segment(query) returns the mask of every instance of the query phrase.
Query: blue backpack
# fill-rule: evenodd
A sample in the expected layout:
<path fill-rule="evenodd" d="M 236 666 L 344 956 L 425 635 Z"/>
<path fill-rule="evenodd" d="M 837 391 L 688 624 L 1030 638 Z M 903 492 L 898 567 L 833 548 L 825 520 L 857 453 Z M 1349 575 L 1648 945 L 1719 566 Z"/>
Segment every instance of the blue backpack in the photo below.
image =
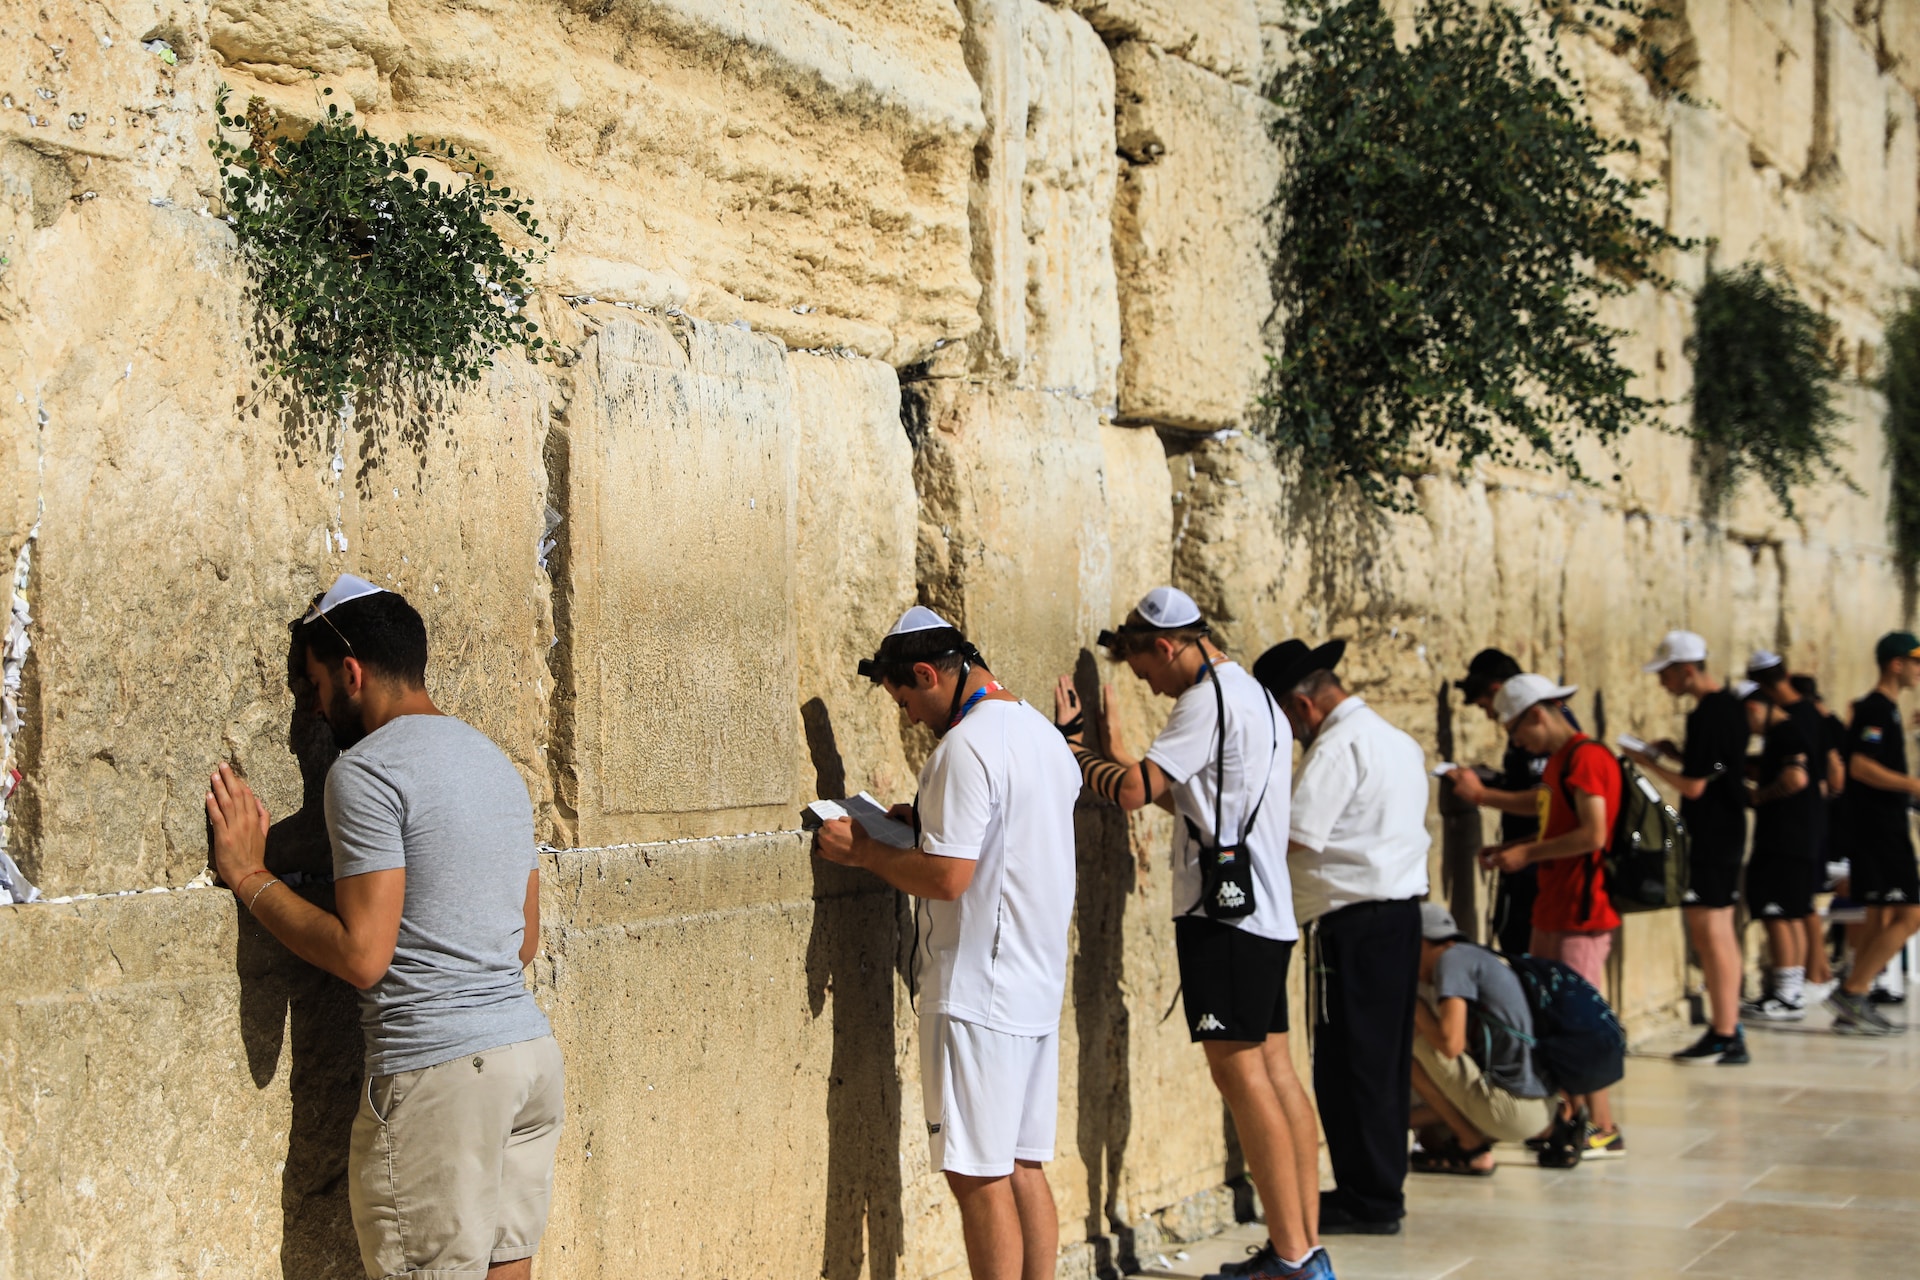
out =
<path fill-rule="evenodd" d="M 1625 1035 L 1613 1010 L 1595 988 L 1563 962 L 1525 955 L 1503 957 L 1520 980 L 1532 1011 L 1534 1023 L 1533 1047 L 1535 1068 L 1550 1086 L 1576 1095 L 1594 1092 L 1617 1083 L 1624 1075 Z"/>

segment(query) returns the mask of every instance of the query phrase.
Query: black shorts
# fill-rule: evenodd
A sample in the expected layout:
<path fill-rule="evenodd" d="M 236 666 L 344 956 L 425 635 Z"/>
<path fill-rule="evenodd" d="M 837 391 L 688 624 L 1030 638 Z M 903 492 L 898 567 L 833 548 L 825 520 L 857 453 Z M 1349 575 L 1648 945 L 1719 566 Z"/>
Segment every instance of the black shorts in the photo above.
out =
<path fill-rule="evenodd" d="M 1717 850 L 1704 854 L 1697 849 L 1690 853 L 1688 868 L 1688 887 L 1682 903 L 1683 907 L 1724 908 L 1733 906 L 1740 901 L 1741 866 L 1739 849 L 1735 849 L 1731 858 Z"/>
<path fill-rule="evenodd" d="M 1746 897 L 1751 918 L 1758 920 L 1798 919 L 1812 913 L 1815 883 L 1820 871 L 1808 858 L 1756 850 L 1749 862 L 1746 873 Z"/>
<path fill-rule="evenodd" d="M 1911 840 L 1883 835 L 1877 839 L 1857 841 L 1850 850 L 1850 896 L 1856 901 L 1873 906 L 1896 906 L 1920 903 L 1920 869 Z"/>
<path fill-rule="evenodd" d="M 1195 1042 L 1210 1040 L 1261 1042 L 1270 1034 L 1283 1034 L 1289 1031 L 1287 979 L 1294 942 L 1268 939 L 1222 922 L 1198 916 L 1183 916 L 1175 919 L 1176 953 L 1190 1037 Z"/>

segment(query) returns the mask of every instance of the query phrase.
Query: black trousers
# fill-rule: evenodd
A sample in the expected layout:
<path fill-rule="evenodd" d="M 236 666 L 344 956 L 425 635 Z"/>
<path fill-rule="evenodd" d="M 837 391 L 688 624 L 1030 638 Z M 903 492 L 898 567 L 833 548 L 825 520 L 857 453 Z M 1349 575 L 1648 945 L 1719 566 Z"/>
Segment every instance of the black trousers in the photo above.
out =
<path fill-rule="evenodd" d="M 1313 1080 L 1336 1184 L 1329 1197 L 1349 1215 L 1369 1221 L 1394 1221 L 1404 1216 L 1404 1187 L 1408 1163 L 1414 1001 L 1419 961 L 1420 917 L 1416 900 L 1359 903 L 1321 917 L 1314 926 L 1322 995 L 1317 1008 L 1313 1049 Z"/>
<path fill-rule="evenodd" d="M 1506 956 L 1526 955 L 1530 948 L 1533 908 L 1538 892 L 1538 866 L 1529 866 L 1518 872 L 1500 874 L 1496 890 L 1496 899 L 1492 931 L 1492 945 Z"/>

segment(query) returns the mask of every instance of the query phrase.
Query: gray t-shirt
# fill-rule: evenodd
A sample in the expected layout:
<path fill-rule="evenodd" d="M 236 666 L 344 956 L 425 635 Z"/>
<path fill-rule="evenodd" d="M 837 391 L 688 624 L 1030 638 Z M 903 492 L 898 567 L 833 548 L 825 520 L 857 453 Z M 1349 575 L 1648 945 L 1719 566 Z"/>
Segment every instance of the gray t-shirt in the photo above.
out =
<path fill-rule="evenodd" d="M 427 1067 L 480 1051 L 550 1035 L 549 1023 L 524 984 L 518 953 L 525 931 L 524 906 L 529 875 L 537 866 L 531 806 L 525 784 L 506 757 L 484 734 L 451 716 L 409 715 L 392 720 L 340 755 L 326 777 L 325 806 L 336 880 L 382 870 L 405 869 L 405 896 L 394 957 L 388 972 L 360 997 L 366 1069 L 374 1077 Z"/>
<path fill-rule="evenodd" d="M 1437 958 L 1432 976 L 1436 999 L 1461 998 L 1468 1002 L 1467 1050 L 1489 1081 L 1517 1097 L 1542 1098 L 1550 1093 L 1534 1069 L 1530 1047 L 1511 1032 L 1531 1038 L 1534 1030 L 1531 1009 L 1519 978 L 1500 958 L 1487 949 L 1465 942 L 1456 942 Z"/>

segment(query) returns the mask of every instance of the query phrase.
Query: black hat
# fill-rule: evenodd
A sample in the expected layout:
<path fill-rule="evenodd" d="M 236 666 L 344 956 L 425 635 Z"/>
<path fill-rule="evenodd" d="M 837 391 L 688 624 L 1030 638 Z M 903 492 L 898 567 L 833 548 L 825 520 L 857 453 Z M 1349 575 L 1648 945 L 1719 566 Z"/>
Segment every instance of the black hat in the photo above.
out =
<path fill-rule="evenodd" d="M 1253 670 L 1256 679 L 1277 699 L 1283 698 L 1308 675 L 1316 671 L 1333 670 L 1341 660 L 1347 643 L 1342 639 L 1333 640 L 1313 649 L 1299 639 L 1289 639 L 1270 648 L 1256 660 Z"/>
<path fill-rule="evenodd" d="M 1486 695 L 1490 685 L 1503 682 L 1524 672 L 1522 666 L 1510 655 L 1496 648 L 1487 648 L 1474 655 L 1468 665 L 1466 678 L 1452 682 L 1470 703 Z"/>

